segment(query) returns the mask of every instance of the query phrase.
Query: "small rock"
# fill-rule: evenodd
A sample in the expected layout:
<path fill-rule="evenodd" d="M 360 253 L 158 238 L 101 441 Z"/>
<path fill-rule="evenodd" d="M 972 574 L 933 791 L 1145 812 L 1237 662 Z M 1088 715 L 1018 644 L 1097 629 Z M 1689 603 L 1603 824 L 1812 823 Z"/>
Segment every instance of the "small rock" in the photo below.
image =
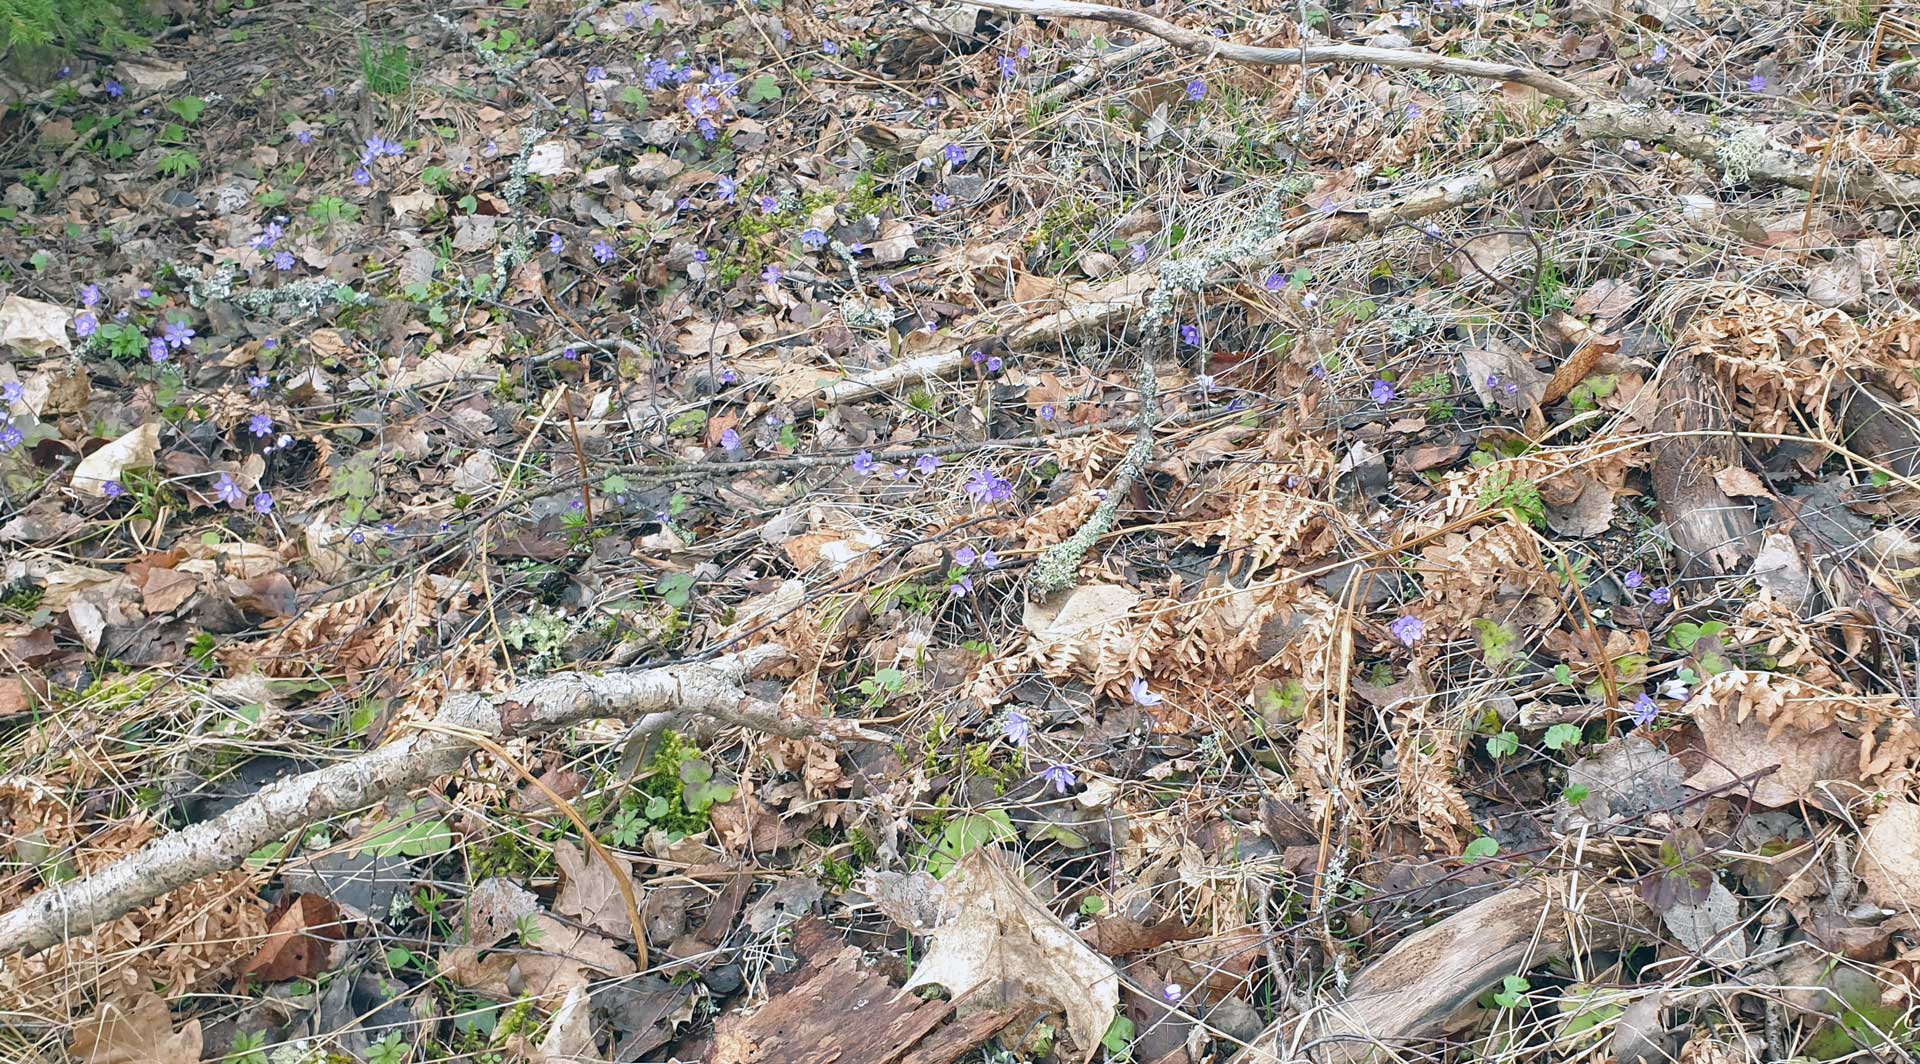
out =
<path fill-rule="evenodd" d="M 16 182 L 6 188 L 4 195 L 0 197 L 6 205 L 21 210 L 27 210 L 32 208 L 36 201 L 35 193 L 24 184 Z"/>
<path fill-rule="evenodd" d="M 251 204 L 256 183 L 242 178 L 234 178 L 213 188 L 210 193 L 215 213 L 221 216 L 231 215 L 248 209 Z"/>
<path fill-rule="evenodd" d="M 980 174 L 963 173 L 950 176 L 946 184 L 948 193 L 958 202 L 964 204 L 974 202 L 984 195 L 986 188 L 986 179 Z"/>
<path fill-rule="evenodd" d="M 1249 1042 L 1263 1031 L 1265 1025 L 1256 1010 L 1247 1002 L 1236 996 L 1230 996 L 1224 999 L 1207 1014 L 1207 1023 L 1224 1035 L 1238 1043 Z"/>

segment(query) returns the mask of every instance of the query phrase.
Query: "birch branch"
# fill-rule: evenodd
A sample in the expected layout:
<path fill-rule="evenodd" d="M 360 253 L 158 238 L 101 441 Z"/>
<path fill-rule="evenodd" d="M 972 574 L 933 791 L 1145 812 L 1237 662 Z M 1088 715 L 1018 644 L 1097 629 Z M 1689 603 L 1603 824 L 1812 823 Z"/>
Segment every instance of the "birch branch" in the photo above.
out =
<path fill-rule="evenodd" d="M 0 957 L 46 948 L 112 920 L 172 890 L 213 873 L 238 867 L 250 854 L 309 824 L 369 805 L 459 769 L 478 746 L 457 733 L 463 729 L 498 740 L 543 734 L 589 719 L 617 718 L 664 726 L 679 718 L 699 717 L 776 735 L 838 741 L 886 738 L 845 720 L 792 718 L 746 695 L 742 686 L 752 667 L 784 652 L 764 647 L 710 662 L 604 675 L 561 674 L 526 683 L 501 694 L 459 694 L 442 703 L 433 721 L 449 731 L 415 730 L 360 756 L 269 785 L 222 815 L 163 837 L 91 876 L 47 888 L 0 917 Z"/>

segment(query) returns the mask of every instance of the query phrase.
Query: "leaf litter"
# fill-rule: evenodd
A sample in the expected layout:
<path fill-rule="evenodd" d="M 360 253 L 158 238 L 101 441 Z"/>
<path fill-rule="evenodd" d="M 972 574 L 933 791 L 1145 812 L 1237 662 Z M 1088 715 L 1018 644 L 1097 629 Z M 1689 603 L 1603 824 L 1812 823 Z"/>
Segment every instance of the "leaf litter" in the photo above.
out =
<path fill-rule="evenodd" d="M 1915 312 L 1912 48 L 1845 4 L 1648 9 L 1621 23 L 1575 9 L 1344 5 L 1252 4 L 1231 25 L 1191 5 L 1152 16 L 1085 7 L 1044 22 L 1027 0 L 903 13 L 857 2 L 813 8 L 656 1 L 447 10 L 233 6 L 162 15 L 145 50 L 9 70 L 3 97 L 23 134 L 0 179 L 0 723 L 0 1001 L 39 1057 L 108 1061 L 411 1059 L 1261 1060 L 1306 1043 L 1342 1061 L 1376 1038 L 1440 1059 L 1742 1061 L 1915 1053 L 1920 730 L 1913 708 L 1920 318 Z M 731 701 L 763 715 L 607 714 L 507 738 L 409 794 L 367 789 L 351 812 L 299 826 L 176 889 L 126 896 L 89 929 L 19 952 L 36 903 L 432 725 L 448 702 L 692 666 L 757 653 Z M 1390 48 L 1265 64 L 1215 43 Z"/>

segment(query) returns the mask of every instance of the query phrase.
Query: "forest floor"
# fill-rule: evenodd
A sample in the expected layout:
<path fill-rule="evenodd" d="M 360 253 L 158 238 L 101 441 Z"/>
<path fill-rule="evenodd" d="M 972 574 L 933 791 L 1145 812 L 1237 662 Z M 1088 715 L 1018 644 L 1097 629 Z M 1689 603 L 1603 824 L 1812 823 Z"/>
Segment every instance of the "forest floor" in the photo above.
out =
<path fill-rule="evenodd" d="M 103 1064 L 441 1062 L 1567 1061 L 1912 1060 L 1920 1042 L 1920 18 L 1880 0 L 1161 4 L 1154 16 L 1071 3 L 331 3 L 216 1 L 150 25 L 141 52 L 75 55 L 0 83 L 0 1059 Z"/>

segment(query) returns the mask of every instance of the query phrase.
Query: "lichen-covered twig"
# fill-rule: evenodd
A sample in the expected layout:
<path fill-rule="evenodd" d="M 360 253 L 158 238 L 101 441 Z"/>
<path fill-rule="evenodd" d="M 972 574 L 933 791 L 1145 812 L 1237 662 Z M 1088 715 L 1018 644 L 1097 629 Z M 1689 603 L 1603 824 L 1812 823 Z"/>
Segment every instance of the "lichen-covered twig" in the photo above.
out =
<path fill-rule="evenodd" d="M 850 720 L 794 718 L 746 695 L 742 685 L 754 666 L 785 652 L 776 647 L 762 647 L 709 662 L 603 675 L 561 673 L 496 694 L 459 694 L 446 699 L 433 719 L 444 730 L 415 730 L 360 756 L 275 783 L 217 817 L 169 834 L 97 873 L 47 888 L 0 917 L 0 957 L 49 947 L 113 919 L 202 876 L 238 867 L 250 854 L 313 822 L 363 807 L 457 770 L 479 746 L 464 735 L 479 734 L 496 740 L 551 732 L 584 720 L 701 717 L 770 734 L 835 741 L 885 738 Z"/>
<path fill-rule="evenodd" d="M 1081 527 L 1072 536 L 1043 553 L 1032 570 L 1029 583 L 1036 594 L 1046 596 L 1073 586 L 1077 582 L 1079 565 L 1090 548 L 1112 529 L 1120 506 L 1131 494 L 1133 484 L 1152 458 L 1157 417 L 1157 377 L 1150 359 L 1143 357 L 1139 378 L 1142 406 L 1136 439 L 1121 463 L 1106 497 Z"/>

